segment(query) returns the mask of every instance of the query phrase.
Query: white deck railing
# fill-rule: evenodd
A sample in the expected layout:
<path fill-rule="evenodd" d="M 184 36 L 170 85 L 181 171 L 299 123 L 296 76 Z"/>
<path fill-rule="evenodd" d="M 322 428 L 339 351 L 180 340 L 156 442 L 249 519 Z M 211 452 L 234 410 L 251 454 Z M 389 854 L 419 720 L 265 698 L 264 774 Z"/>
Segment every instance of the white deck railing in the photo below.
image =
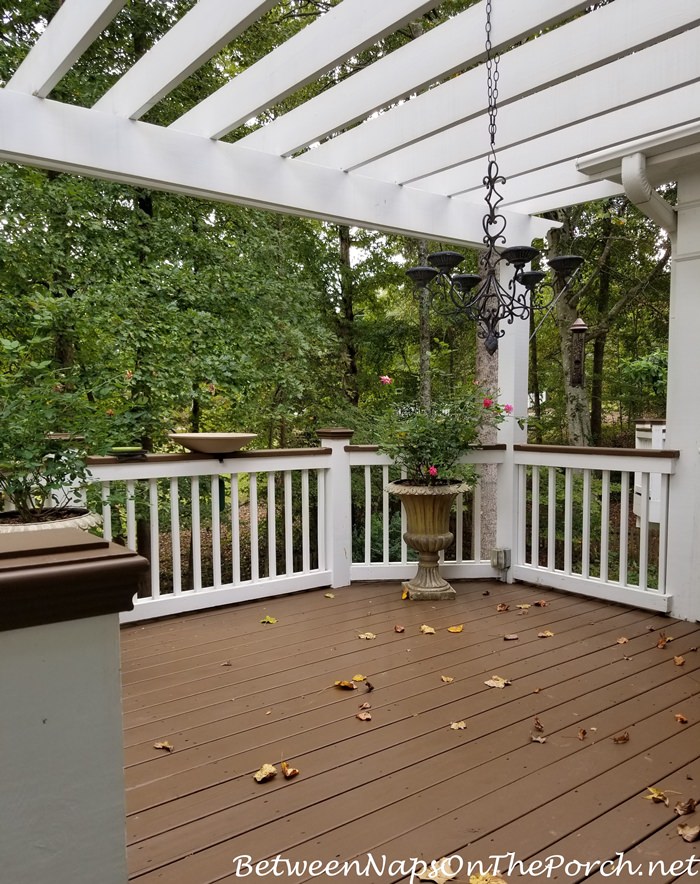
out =
<path fill-rule="evenodd" d="M 161 455 L 130 461 L 94 457 L 89 466 L 101 500 L 104 536 L 138 550 L 150 560 L 150 577 L 124 621 L 150 618 L 323 586 L 345 586 L 353 580 L 406 579 L 415 573 L 415 557 L 403 542 L 404 518 L 400 505 L 383 490 L 390 480 L 400 477 L 388 458 L 371 446 L 351 446 L 348 431 L 325 431 L 321 448 L 241 453 L 225 458 Z M 506 577 L 658 610 L 668 610 L 670 598 L 665 583 L 667 516 L 674 452 L 644 452 L 609 449 L 574 449 L 549 446 L 516 446 L 512 452 L 497 446 L 469 452 L 464 459 L 482 473 L 491 464 L 489 482 L 509 483 L 515 489 L 513 514 L 494 511 L 496 494 L 486 494 L 481 480 L 457 499 L 453 520 L 454 545 L 443 556 L 443 570 L 448 579 L 505 576 L 490 565 L 490 549 L 510 536 L 512 565 Z M 659 522 L 651 522 L 648 502 L 651 476 L 658 477 L 661 493 Z M 636 482 L 642 489 L 638 516 L 632 508 Z"/>
<path fill-rule="evenodd" d="M 576 449 L 552 446 L 515 446 L 514 457 L 518 486 L 517 542 L 514 559 L 513 578 L 657 610 L 668 611 L 670 598 L 666 590 L 666 554 L 670 479 L 675 467 L 676 452 L 586 448 Z M 659 489 L 658 520 L 650 520 L 651 484 Z M 635 480 L 640 487 L 637 515 L 634 511 Z"/>

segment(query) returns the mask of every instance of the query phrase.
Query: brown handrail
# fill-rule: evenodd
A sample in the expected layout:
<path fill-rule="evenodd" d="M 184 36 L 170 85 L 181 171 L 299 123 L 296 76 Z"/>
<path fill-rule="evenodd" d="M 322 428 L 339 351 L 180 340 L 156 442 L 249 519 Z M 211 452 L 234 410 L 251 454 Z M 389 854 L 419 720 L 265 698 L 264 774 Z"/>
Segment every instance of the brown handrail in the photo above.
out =
<path fill-rule="evenodd" d="M 652 458 L 675 459 L 679 458 L 680 450 L 666 449 L 662 450 L 652 449 L 623 448 L 576 446 L 545 445 L 533 444 L 517 444 L 513 446 L 515 451 L 566 454 L 581 454 L 591 456 L 605 456 L 628 457 L 632 456 Z"/>

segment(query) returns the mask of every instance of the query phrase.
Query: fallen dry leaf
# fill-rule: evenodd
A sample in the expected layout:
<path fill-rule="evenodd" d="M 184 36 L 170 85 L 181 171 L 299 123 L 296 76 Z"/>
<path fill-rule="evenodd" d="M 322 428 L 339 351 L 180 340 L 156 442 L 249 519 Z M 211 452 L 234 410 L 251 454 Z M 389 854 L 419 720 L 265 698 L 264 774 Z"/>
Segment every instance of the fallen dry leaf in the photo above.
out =
<path fill-rule="evenodd" d="M 365 676 L 361 674 L 357 674 L 355 675 L 354 675 L 352 680 L 356 682 L 363 682 L 366 680 L 366 676 Z"/>
<path fill-rule="evenodd" d="M 538 633 L 538 637 L 544 638 L 549 637 L 554 637 L 554 633 L 549 630 L 545 630 Z"/>
<path fill-rule="evenodd" d="M 267 615 L 259 621 L 262 624 L 275 624 L 278 622 L 277 618 L 273 617 L 269 615 Z"/>
<path fill-rule="evenodd" d="M 685 662 L 685 658 L 682 656 L 673 656 L 673 661 L 676 666 L 683 666 Z"/>
<path fill-rule="evenodd" d="M 441 681 L 446 684 L 450 684 L 454 682 L 454 677 L 449 676 L 445 675 L 441 675 Z"/>
<path fill-rule="evenodd" d="M 286 779 L 290 779 L 295 777 L 299 775 L 300 771 L 297 769 L 288 765 L 286 761 L 282 761 L 280 766 L 283 774 Z"/>
<path fill-rule="evenodd" d="M 371 640 L 376 639 L 376 634 L 375 634 L 371 632 L 367 632 L 363 633 L 357 635 L 359 639 L 367 640 Z"/>
<path fill-rule="evenodd" d="M 529 615 L 529 610 L 527 609 L 522 609 L 518 611 L 518 616 L 522 616 Z"/>
<path fill-rule="evenodd" d="M 629 742 L 630 737 L 628 731 L 626 731 L 613 737 L 612 739 L 614 743 L 621 744 Z"/>
<path fill-rule="evenodd" d="M 538 687 L 537 686 L 534 690 L 533 688 L 533 693 L 538 694 L 542 689 Z"/>
<path fill-rule="evenodd" d="M 698 802 L 695 798 L 689 798 L 685 801 L 681 801 L 676 804 L 674 808 L 674 813 L 679 816 L 688 815 L 695 812 Z"/>
<path fill-rule="evenodd" d="M 463 720 L 459 721 L 451 722 L 450 728 L 454 730 L 461 730 L 466 729 L 466 722 Z"/>
<path fill-rule="evenodd" d="M 534 726 L 535 730 L 539 732 L 543 732 L 544 731 L 544 727 L 539 718 L 535 716 L 534 721 Z"/>
<path fill-rule="evenodd" d="M 277 773 L 277 769 L 274 765 L 268 764 L 263 764 L 261 768 L 254 774 L 254 779 L 260 783 L 265 782 L 273 778 Z"/>
<path fill-rule="evenodd" d="M 577 737 L 579 741 L 584 741 L 587 735 L 587 731 L 583 728 L 579 728 L 578 732 Z"/>
<path fill-rule="evenodd" d="M 447 631 L 451 633 L 461 633 L 464 628 L 464 624 L 461 624 L 457 625 L 451 626 L 447 628 Z"/>
<path fill-rule="evenodd" d="M 432 627 L 425 624 L 424 624 L 420 626 L 420 632 L 424 634 L 435 634 L 435 629 Z"/>
<path fill-rule="evenodd" d="M 511 684 L 511 681 L 500 676 L 496 675 L 492 675 L 490 679 L 484 682 L 488 686 L 501 689 L 506 686 Z"/>
<path fill-rule="evenodd" d="M 530 604 L 524 603 L 522 604 L 518 604 L 515 606 L 519 609 L 524 610 L 528 610 L 531 606 Z"/>
<path fill-rule="evenodd" d="M 491 874 L 488 872 L 483 872 L 485 873 L 471 875 L 469 879 L 469 884 L 507 884 L 506 880 L 500 876 Z"/>
<path fill-rule="evenodd" d="M 222 667 L 230 667 L 233 665 L 231 660 L 227 660 L 222 663 L 221 664 Z"/>
<path fill-rule="evenodd" d="M 504 640 L 507 641 L 514 641 L 519 639 L 519 636 L 516 634 L 508 634 L 504 636 Z"/>
<path fill-rule="evenodd" d="M 369 711 L 361 711 L 356 714 L 356 718 L 362 721 L 372 721 L 372 716 Z"/>
<path fill-rule="evenodd" d="M 267 710 L 265 713 L 265 715 L 269 715 L 272 714 L 272 710 Z"/>
<path fill-rule="evenodd" d="M 401 595 L 401 599 L 404 600 L 408 599 L 409 595 L 409 590 L 404 588 Z"/>
<path fill-rule="evenodd" d="M 161 741 L 154 743 L 153 747 L 156 749 L 162 750 L 170 753 L 174 751 L 174 746 L 166 740 L 165 741 Z"/>
<path fill-rule="evenodd" d="M 685 841 L 690 843 L 696 841 L 700 838 L 700 825 L 692 826 L 688 824 L 679 824 L 677 828 L 677 832 L 683 839 Z"/>
<path fill-rule="evenodd" d="M 666 806 L 669 807 L 669 799 L 664 791 L 653 787 L 647 787 L 647 789 L 650 794 L 642 796 L 645 800 L 650 800 L 654 803 L 662 803 Z"/>
<path fill-rule="evenodd" d="M 482 592 L 482 596 L 490 596 L 490 591 L 488 590 L 486 590 Z"/>
<path fill-rule="evenodd" d="M 543 735 L 531 734 L 530 739 L 531 742 L 540 743 L 542 744 L 547 742 L 547 737 Z"/>
<path fill-rule="evenodd" d="M 688 720 L 686 716 L 682 713 L 676 713 L 675 716 L 675 720 L 679 723 L 683 724 L 687 724 Z"/>
<path fill-rule="evenodd" d="M 629 638 L 622 636 L 617 639 L 616 643 L 619 644 L 625 644 L 629 642 Z"/>
<path fill-rule="evenodd" d="M 372 683 L 367 680 L 366 680 L 364 684 L 367 691 L 370 692 L 374 690 L 374 687 Z"/>
<path fill-rule="evenodd" d="M 394 632 L 397 633 L 404 633 L 406 628 L 402 625 L 398 625 L 398 624 L 394 626 Z"/>
<path fill-rule="evenodd" d="M 421 872 L 417 872 L 418 880 L 432 882 L 434 884 L 445 884 L 457 876 L 458 872 L 453 870 L 451 866 L 451 859 L 444 857 L 437 860 L 433 860 L 426 869 Z"/>
<path fill-rule="evenodd" d="M 327 598 L 331 599 L 335 598 L 335 597 L 334 593 L 329 592 L 324 594 L 324 597 Z"/>
<path fill-rule="evenodd" d="M 363 702 L 359 707 L 360 710 L 368 710 L 371 708 L 371 704 L 367 702 Z"/>
<path fill-rule="evenodd" d="M 543 608 L 548 606 L 549 602 L 545 600 L 538 600 L 533 603 L 534 606 Z"/>
<path fill-rule="evenodd" d="M 496 607 L 496 611 L 500 613 L 505 612 L 509 610 L 509 605 L 505 603 L 498 603 Z"/>
<path fill-rule="evenodd" d="M 357 690 L 357 684 L 352 681 L 343 680 L 339 680 L 334 682 L 334 686 L 340 689 L 347 690 Z"/>
<path fill-rule="evenodd" d="M 661 632 L 656 644 L 657 648 L 661 649 L 665 648 L 667 644 L 673 640 L 672 636 L 668 636 L 663 632 Z"/>

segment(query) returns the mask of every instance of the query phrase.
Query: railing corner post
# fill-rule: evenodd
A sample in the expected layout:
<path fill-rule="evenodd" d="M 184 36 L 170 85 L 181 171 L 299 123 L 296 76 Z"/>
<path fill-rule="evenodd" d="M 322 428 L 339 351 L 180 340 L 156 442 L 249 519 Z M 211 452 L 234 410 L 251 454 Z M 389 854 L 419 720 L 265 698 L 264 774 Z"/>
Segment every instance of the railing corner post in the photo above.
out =
<path fill-rule="evenodd" d="M 317 430 L 322 446 L 331 449 L 331 463 L 326 484 L 326 560 L 332 575 L 332 587 L 338 587 L 350 585 L 352 554 L 351 507 L 351 484 L 350 459 L 346 447 L 353 434 L 353 430 L 334 427 Z"/>

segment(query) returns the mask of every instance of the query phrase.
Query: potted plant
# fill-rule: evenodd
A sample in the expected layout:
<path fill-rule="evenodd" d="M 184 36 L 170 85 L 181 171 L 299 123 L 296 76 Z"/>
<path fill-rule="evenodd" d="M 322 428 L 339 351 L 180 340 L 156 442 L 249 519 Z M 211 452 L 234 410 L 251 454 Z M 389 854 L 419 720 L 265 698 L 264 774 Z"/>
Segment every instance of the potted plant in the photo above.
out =
<path fill-rule="evenodd" d="M 393 410 L 382 420 L 380 450 L 389 455 L 405 474 L 405 478 L 389 483 L 386 490 L 400 499 L 405 511 L 407 524 L 404 541 L 419 554 L 417 575 L 403 585 L 411 599 L 441 600 L 455 598 L 455 591 L 439 572 L 438 561 L 440 552 L 450 546 L 454 538 L 450 528 L 450 511 L 457 495 L 470 489 L 475 479 L 474 467 L 458 462 L 466 451 L 479 445 L 482 429 L 498 425 L 512 410 L 512 406 L 499 404 L 494 397 L 475 383 L 466 394 L 434 403 L 429 409 L 407 405 Z M 386 385 L 393 383 L 390 377 L 382 376 L 381 381 Z"/>
<path fill-rule="evenodd" d="M 55 366 L 53 360 L 39 356 L 46 348 L 48 339 L 37 334 L 25 342 L 0 338 L 0 357 L 3 369 L 0 373 L 0 490 L 5 511 L 0 514 L 0 531 L 67 525 L 66 519 L 78 519 L 79 527 L 91 527 L 99 523 L 99 518 L 86 512 L 83 491 L 88 476 L 82 444 L 82 433 L 88 412 L 87 397 L 77 387 L 71 370 Z"/>

